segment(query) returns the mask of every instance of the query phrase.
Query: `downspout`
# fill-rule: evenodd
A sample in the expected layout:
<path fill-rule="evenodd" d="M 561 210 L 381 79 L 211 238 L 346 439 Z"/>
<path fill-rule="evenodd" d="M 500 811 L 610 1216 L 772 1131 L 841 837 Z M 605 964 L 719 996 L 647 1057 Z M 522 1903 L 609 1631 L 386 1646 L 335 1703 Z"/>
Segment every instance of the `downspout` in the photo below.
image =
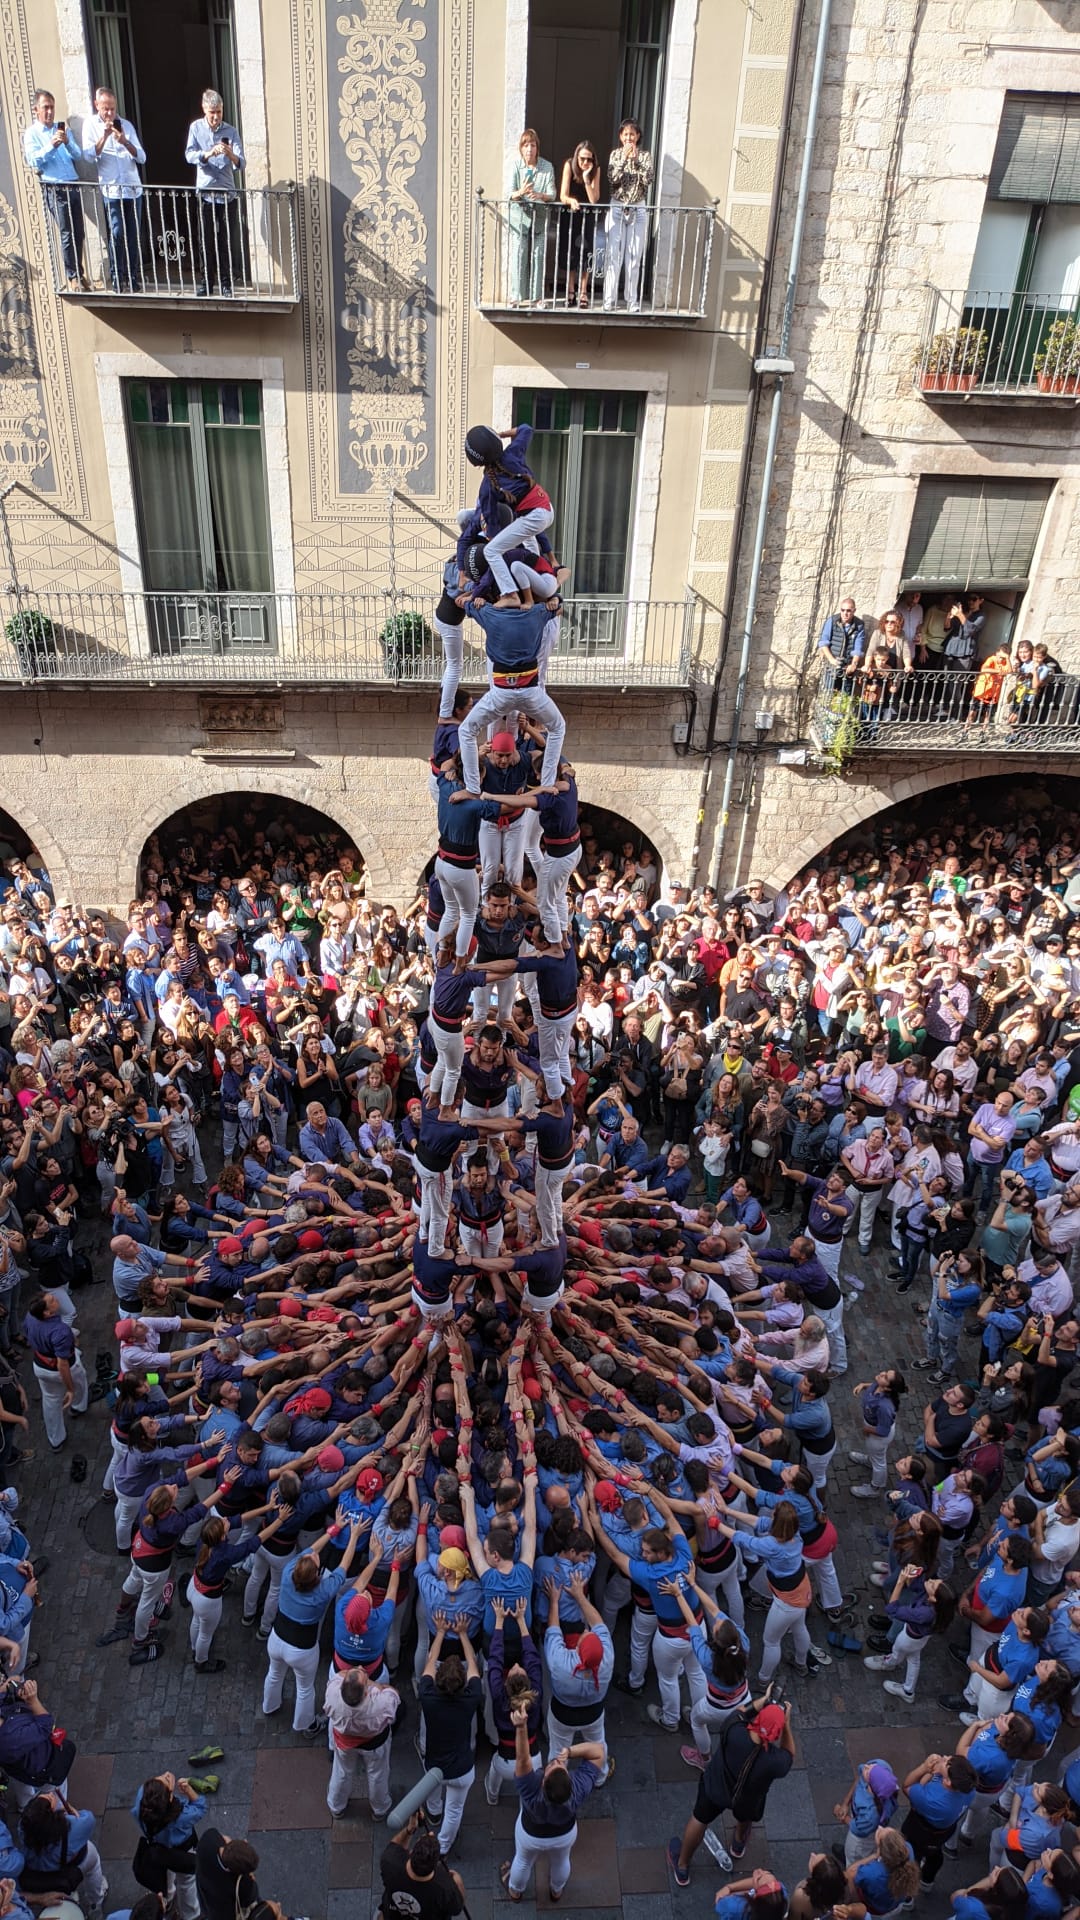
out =
<path fill-rule="evenodd" d="M 702 839 L 716 750 L 716 725 L 722 680 L 726 664 L 739 576 L 738 560 L 746 518 L 747 499 L 761 398 L 760 382 L 755 380 L 748 394 L 736 492 L 736 507 L 729 550 L 731 557 L 720 610 L 720 646 L 713 677 L 703 749 L 703 763 L 695 821 L 695 839 L 689 864 L 688 885 L 696 886 Z M 792 117 L 807 0 L 798 0 L 792 21 L 780 125 L 780 149 L 763 259 L 762 285 L 752 353 L 755 361 L 764 350 L 776 259 L 776 244 L 788 167 Z"/>
<path fill-rule="evenodd" d="M 775 377 L 762 477 L 744 624 L 742 632 L 734 713 L 728 746 L 715 857 L 715 881 L 719 885 L 728 826 L 730 806 L 748 683 L 752 642 L 768 521 L 770 496 L 780 425 L 785 376 L 781 371 Z M 823 87 L 825 61 L 831 18 L 831 0 L 822 0 L 804 138 L 779 345 L 775 357 L 782 363 L 788 355 L 802 251 L 817 124 Z"/>

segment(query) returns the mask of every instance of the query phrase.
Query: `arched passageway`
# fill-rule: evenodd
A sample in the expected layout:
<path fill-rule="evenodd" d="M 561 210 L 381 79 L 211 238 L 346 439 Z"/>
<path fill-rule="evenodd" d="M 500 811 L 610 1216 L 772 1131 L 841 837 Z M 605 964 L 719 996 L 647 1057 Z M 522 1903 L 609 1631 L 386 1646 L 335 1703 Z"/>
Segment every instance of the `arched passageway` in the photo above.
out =
<path fill-rule="evenodd" d="M 1017 860 L 1041 865 L 1062 848 L 1080 848 L 1080 777 L 1012 771 L 969 779 L 946 776 L 936 785 L 878 810 L 826 843 L 788 878 L 793 881 L 808 871 L 840 867 L 862 874 L 873 870 L 872 863 L 894 848 L 906 859 L 930 859 L 956 853 L 965 867 L 985 849 L 985 858 L 1008 869 Z M 984 840 L 987 827 L 993 836 L 989 844 Z"/>
<path fill-rule="evenodd" d="M 138 884 L 141 893 L 154 886 L 173 904 L 179 904 L 185 890 L 191 894 L 196 911 L 207 911 L 216 888 L 233 886 L 244 874 L 279 885 L 300 884 L 309 875 L 339 868 L 351 887 L 365 879 L 365 862 L 350 833 L 320 809 L 277 795 L 240 791 L 206 797 L 176 811 L 147 837 L 139 859 Z"/>

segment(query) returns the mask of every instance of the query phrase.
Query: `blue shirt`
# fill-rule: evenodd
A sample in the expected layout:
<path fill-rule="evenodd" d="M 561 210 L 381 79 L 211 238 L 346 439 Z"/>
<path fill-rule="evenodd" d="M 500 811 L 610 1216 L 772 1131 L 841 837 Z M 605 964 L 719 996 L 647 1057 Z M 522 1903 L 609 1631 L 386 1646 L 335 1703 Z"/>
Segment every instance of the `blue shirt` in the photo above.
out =
<path fill-rule="evenodd" d="M 238 190 L 233 168 L 243 168 L 246 163 L 239 132 L 223 119 L 217 129 L 211 129 L 204 116 L 190 125 L 186 141 L 185 156 L 188 163 L 196 167 L 196 189 L 201 192 L 234 193 Z M 211 154 L 208 150 L 222 140 L 228 141 L 233 151 L 233 159 L 224 154 Z"/>
<path fill-rule="evenodd" d="M 356 1145 L 342 1123 L 336 1116 L 328 1115 L 325 1128 L 318 1132 L 309 1121 L 301 1128 L 298 1143 L 301 1155 L 308 1162 L 329 1162 L 335 1164 L 341 1161 L 357 1157 Z"/>
<path fill-rule="evenodd" d="M 50 183 L 70 183 L 78 181 L 79 176 L 74 163 L 81 151 L 69 128 L 61 145 L 54 145 L 57 128 L 55 122 L 50 126 L 44 125 L 35 119 L 23 133 L 23 150 L 26 163 L 44 180 Z"/>
<path fill-rule="evenodd" d="M 907 1791 L 911 1808 L 922 1817 L 928 1825 L 942 1832 L 950 1832 L 974 1799 L 974 1791 L 964 1794 L 959 1793 L 937 1776 L 926 1781 L 914 1783 Z"/>
<path fill-rule="evenodd" d="M 988 1611 L 995 1621 L 1006 1622 L 1014 1610 L 1023 1605 L 1027 1584 L 1027 1569 L 1015 1573 L 1007 1570 L 1000 1557 L 991 1562 L 978 1576 L 978 1598 L 980 1605 Z"/>

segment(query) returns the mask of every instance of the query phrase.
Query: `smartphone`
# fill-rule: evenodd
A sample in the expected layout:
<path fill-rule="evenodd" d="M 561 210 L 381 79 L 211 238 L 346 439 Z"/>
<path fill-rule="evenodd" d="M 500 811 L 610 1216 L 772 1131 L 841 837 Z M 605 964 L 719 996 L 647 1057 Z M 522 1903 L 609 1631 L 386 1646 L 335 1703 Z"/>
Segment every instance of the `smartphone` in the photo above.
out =
<path fill-rule="evenodd" d="M 63 132 L 66 132 L 66 121 L 57 121 L 55 124 L 56 129 Z"/>

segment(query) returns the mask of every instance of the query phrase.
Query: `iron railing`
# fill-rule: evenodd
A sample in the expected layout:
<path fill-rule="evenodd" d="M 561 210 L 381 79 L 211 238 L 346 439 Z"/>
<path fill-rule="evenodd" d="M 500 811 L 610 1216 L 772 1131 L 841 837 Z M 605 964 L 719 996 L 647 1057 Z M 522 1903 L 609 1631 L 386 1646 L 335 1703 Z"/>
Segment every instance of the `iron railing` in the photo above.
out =
<path fill-rule="evenodd" d="M 935 397 L 1050 397 L 1075 402 L 1080 398 L 1080 301 L 1045 294 L 984 291 L 948 292 L 929 288 L 925 322 L 915 373 L 916 386 Z"/>
<path fill-rule="evenodd" d="M 688 322 L 705 316 L 715 217 L 714 207 L 683 207 L 596 205 L 576 210 L 559 204 L 487 199 L 481 190 L 476 200 L 474 239 L 474 304 L 480 309 L 521 319 L 557 316 L 637 323 Z"/>
<path fill-rule="evenodd" d="M 140 593 L 100 590 L 35 593 L 25 589 L 0 596 L 0 681 L 19 684 L 214 683 L 222 681 L 271 684 L 384 683 L 432 685 L 442 677 L 444 651 L 431 625 L 431 598 L 391 593 Z M 578 600 L 566 602 L 548 678 L 553 685 L 585 688 L 686 687 L 697 674 L 706 629 L 704 603 L 692 592 L 679 601 Z M 479 650 L 466 650 L 466 677 L 483 678 L 482 633 L 477 623 L 467 619 L 464 632 Z"/>
<path fill-rule="evenodd" d="M 106 200 L 96 184 L 43 185 L 53 282 L 57 294 L 87 303 L 161 304 L 187 300 L 285 306 L 297 303 L 300 286 L 294 187 L 250 188 L 227 194 L 200 193 L 192 187 L 145 187 L 136 200 Z"/>
<path fill-rule="evenodd" d="M 822 673 L 809 725 L 812 742 L 825 761 L 840 765 L 855 752 L 955 751 L 984 753 L 1025 749 L 1045 753 L 1076 753 L 1080 748 L 1080 676 L 1053 672 L 1038 693 L 1016 673 L 1003 674 L 964 670 L 918 669 L 867 676 L 830 666 Z"/>

